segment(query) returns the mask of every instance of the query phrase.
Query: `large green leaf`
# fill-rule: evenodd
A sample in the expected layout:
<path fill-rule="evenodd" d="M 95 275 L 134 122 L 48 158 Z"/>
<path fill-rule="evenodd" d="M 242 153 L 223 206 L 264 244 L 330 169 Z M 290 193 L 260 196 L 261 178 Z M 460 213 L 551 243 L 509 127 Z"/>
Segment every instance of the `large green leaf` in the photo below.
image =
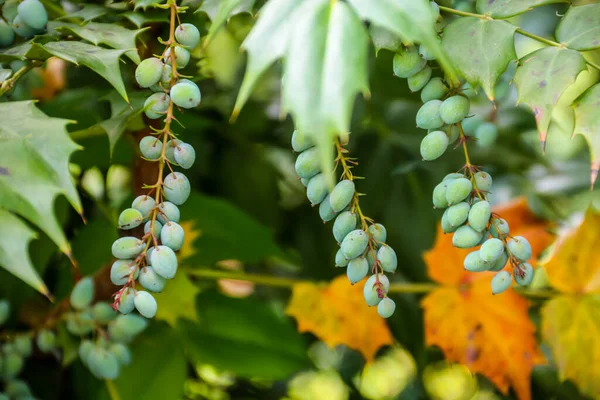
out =
<path fill-rule="evenodd" d="M 581 134 L 586 140 L 590 148 L 591 164 L 591 185 L 593 186 L 598 174 L 600 166 L 600 83 L 587 90 L 584 94 L 573 103 L 575 114 L 575 125 L 574 134 Z"/>
<path fill-rule="evenodd" d="M 494 100 L 494 87 L 499 77 L 507 68 L 509 63 L 517 58 L 514 47 L 514 33 L 517 27 L 504 21 L 484 20 L 473 17 L 464 17 L 456 20 L 445 28 L 442 43 L 451 61 L 461 75 L 474 87 L 481 85 L 490 100 Z"/>
<path fill-rule="evenodd" d="M 196 12 L 204 12 L 208 15 L 212 22 L 207 35 L 207 40 L 211 39 L 215 33 L 231 16 L 245 12 L 251 12 L 254 5 L 255 0 L 204 0 L 202 4 Z"/>
<path fill-rule="evenodd" d="M 270 230 L 236 207 L 225 201 L 193 193 L 188 200 L 181 208 L 181 212 L 184 219 L 193 221 L 195 229 L 200 230 L 200 236 L 194 241 L 193 246 L 195 253 L 189 260 L 190 264 L 195 263 L 201 265 L 211 265 L 219 261 L 230 259 L 234 259 L 250 263 L 256 263 L 270 256 L 285 256 L 274 241 L 273 234 Z"/>
<path fill-rule="evenodd" d="M 29 40 L 21 43 L 17 45 L 4 49 L 0 49 L 0 62 L 9 62 L 14 60 L 37 59 L 46 59 L 48 55 L 40 54 L 41 53 L 46 53 L 33 47 L 33 40 Z"/>
<path fill-rule="evenodd" d="M 377 54 L 381 49 L 386 49 L 394 52 L 398 51 L 401 47 L 402 43 L 401 39 L 395 34 L 389 30 L 385 28 L 380 27 L 376 25 L 370 25 L 369 31 L 374 46 Z"/>
<path fill-rule="evenodd" d="M 156 23 L 168 23 L 169 19 L 168 14 L 163 10 L 149 10 L 142 13 L 142 12 L 129 11 L 119 15 L 126 18 L 139 28 L 145 25 Z"/>
<path fill-rule="evenodd" d="M 297 371 L 310 366 L 310 362 L 306 354 L 306 346 L 302 336 L 297 332 L 289 319 L 274 312 L 267 304 L 251 298 L 239 299 L 230 298 L 209 290 L 197 296 L 198 324 L 185 320 L 179 320 L 179 328 L 182 333 L 188 354 L 192 361 L 212 364 L 221 370 L 230 371 L 244 377 L 274 380 L 286 378 Z"/>
<path fill-rule="evenodd" d="M 450 79 L 454 81 L 455 71 L 439 41 L 435 27 L 434 13 L 428 0 L 349 0 L 350 4 L 356 9 L 361 17 L 398 35 L 406 43 L 418 42 L 424 44 L 442 66 Z"/>
<path fill-rule="evenodd" d="M 506 18 L 524 13 L 536 7 L 548 4 L 569 2 L 567 0 L 477 0 L 477 11 L 482 14 L 486 14 L 496 18 Z"/>
<path fill-rule="evenodd" d="M 57 20 L 64 20 L 81 19 L 84 23 L 91 21 L 100 17 L 108 13 L 109 9 L 103 6 L 98 5 L 94 4 L 85 4 L 82 9 L 75 12 L 71 12 L 66 15 L 57 18 Z"/>
<path fill-rule="evenodd" d="M 315 137 L 319 148 L 322 170 L 331 180 L 330 185 L 333 185 L 333 170 L 334 160 L 332 146 L 334 135 L 349 133 L 352 110 L 357 92 L 362 92 L 365 96 L 369 96 L 367 67 L 369 35 L 361 20 L 347 4 L 339 1 L 331 3 L 327 0 L 315 0 L 304 3 L 298 11 L 298 17 L 291 32 L 287 52 L 285 56 L 282 101 L 283 110 L 291 114 L 299 131 Z"/>
<path fill-rule="evenodd" d="M 31 239 L 35 238 L 35 233 L 23 222 L 18 218 L 7 211 L 0 208 L 0 266 L 28 284 L 43 294 L 49 297 L 49 291 L 37 273 L 29 257 L 28 245 Z"/>
<path fill-rule="evenodd" d="M 586 69 L 586 62 L 582 55 L 577 51 L 555 47 L 546 47 L 529 54 L 520 60 L 521 65 L 516 70 L 514 79 L 518 92 L 518 101 L 527 104 L 532 110 L 535 116 L 541 143 L 545 145 L 547 134 L 552 112 L 560 97 L 567 88 L 574 83 L 579 73 Z"/>
<path fill-rule="evenodd" d="M 141 61 L 136 48 L 136 36 L 148 28 L 136 30 L 130 30 L 122 27 L 116 24 L 112 24 L 96 23 L 92 22 L 82 25 L 65 22 L 52 21 L 47 25 L 51 28 L 63 32 L 63 31 L 70 32 L 90 42 L 95 45 L 104 44 L 115 49 L 120 49 L 127 50 L 126 55 L 137 64 Z"/>
<path fill-rule="evenodd" d="M 246 70 L 234 108 L 233 118 L 235 118 L 249 97 L 260 76 L 278 59 L 284 56 L 287 46 L 289 33 L 293 26 L 293 21 L 296 9 L 303 3 L 295 0 L 269 0 L 261 9 L 257 22 L 240 47 L 248 52 L 248 60 Z"/>
<path fill-rule="evenodd" d="M 570 7 L 566 14 L 562 19 L 557 28 L 556 33 L 557 40 L 573 50 L 591 50 L 596 48 L 600 48 L 600 4 L 590 4 L 578 7 Z"/>
<path fill-rule="evenodd" d="M 100 75 L 109 82 L 127 102 L 128 98 L 120 70 L 119 63 L 120 57 L 128 50 L 118 49 L 107 49 L 76 41 L 59 41 L 57 42 L 51 42 L 44 45 L 34 44 L 34 47 L 37 47 L 52 55 L 77 65 L 81 64 L 86 66 Z"/>

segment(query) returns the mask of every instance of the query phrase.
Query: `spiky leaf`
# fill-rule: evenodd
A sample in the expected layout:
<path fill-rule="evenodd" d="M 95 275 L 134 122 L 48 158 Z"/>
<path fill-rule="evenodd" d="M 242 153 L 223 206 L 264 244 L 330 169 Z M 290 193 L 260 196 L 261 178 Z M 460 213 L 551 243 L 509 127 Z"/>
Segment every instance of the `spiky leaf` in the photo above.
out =
<path fill-rule="evenodd" d="M 600 4 L 591 4 L 578 7 L 570 7 L 566 14 L 557 27 L 556 34 L 557 40 L 574 50 L 590 50 L 600 48 Z"/>
<path fill-rule="evenodd" d="M 575 125 L 574 134 L 580 134 L 585 138 L 590 148 L 591 164 L 591 183 L 593 187 L 600 167 L 600 112 L 600 84 L 596 84 L 585 92 L 582 96 L 575 101 L 573 105 L 575 113 Z"/>

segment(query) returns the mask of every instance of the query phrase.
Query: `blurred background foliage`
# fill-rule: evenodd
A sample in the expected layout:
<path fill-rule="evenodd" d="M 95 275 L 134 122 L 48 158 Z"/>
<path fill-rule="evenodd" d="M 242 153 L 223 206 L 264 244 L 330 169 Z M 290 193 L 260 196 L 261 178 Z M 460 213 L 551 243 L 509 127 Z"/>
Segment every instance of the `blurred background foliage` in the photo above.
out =
<path fill-rule="evenodd" d="M 446 363 L 440 349 L 425 346 L 422 312 L 417 294 L 394 294 L 398 309 L 388 323 L 396 343 L 380 351 L 374 363 L 366 364 L 362 354 L 342 345 L 331 348 L 309 333 L 298 334 L 294 320 L 285 314 L 291 285 L 268 283 L 268 277 L 328 282 L 342 272 L 332 266 L 337 246 L 330 234 L 331 225 L 324 225 L 307 200 L 293 169 L 295 157 L 289 144 L 293 128 L 290 118 L 280 119 L 279 94 L 280 72 L 277 66 L 268 71 L 235 123 L 228 123 L 245 66 L 245 56 L 238 48 L 254 23 L 254 16 L 246 12 L 234 15 L 205 48 L 196 50 L 184 74 L 201 77 L 202 105 L 182 115 L 175 132 L 198 151 L 196 166 L 188 172 L 194 193 L 181 211 L 189 238 L 182 254 L 182 272 L 158 298 L 160 312 L 155 321 L 133 346 L 133 362 L 114 383 L 97 382 L 79 362 L 65 356 L 64 368 L 57 368 L 53 359 L 40 356 L 29 362 L 23 376 L 43 399 L 280 399 L 511 399 L 515 394 L 501 395 L 488 380 L 460 365 Z M 462 168 L 463 154 L 457 150 L 434 162 L 422 163 L 418 147 L 424 133 L 415 127 L 414 116 L 421 103 L 418 94 L 409 93 L 406 81 L 392 76 L 392 51 L 372 52 L 369 71 L 372 97 L 368 101 L 358 98 L 355 103 L 349 150 L 360 161 L 354 173 L 365 178 L 358 183 L 365 212 L 388 228 L 388 240 L 398 252 L 399 268 L 392 281 L 411 283 L 429 282 L 422 254 L 433 246 L 440 213 L 432 209 L 429 193 L 444 175 Z M 39 99 L 38 107 L 50 116 L 78 121 L 67 128 L 82 149 L 71 157 L 71 170 L 79 185 L 86 223 L 59 197 L 55 210 L 70 240 L 82 273 L 107 276 L 111 243 L 117 238 L 116 219 L 119 209 L 140 193 L 141 183 L 151 181 L 152 167 L 138 159 L 136 140 L 149 129 L 139 114 L 130 119 L 111 156 L 105 121 L 112 119 L 118 102 L 110 86 L 94 72 L 55 60 L 25 76 L 10 94 L 10 100 Z M 496 179 L 491 201 L 501 205 L 518 196 L 525 196 L 533 213 L 557 223 L 581 214 L 589 206 L 600 208 L 600 190 L 589 191 L 589 152 L 581 136 L 570 138 L 569 117 L 555 112 L 545 155 L 541 152 L 534 120 L 529 110 L 516 105 L 516 92 L 510 81 L 516 65 L 512 65 L 498 85 L 499 99 L 494 106 L 481 92 L 473 100 L 472 111 L 499 126 L 499 136 L 492 146 L 471 145 L 474 163 L 485 167 Z M 0 297 L 9 298 L 14 308 L 11 322 L 16 329 L 37 325 L 52 306 L 32 289 L 4 270 L 0 270 Z M 29 247 L 32 261 L 59 302 L 73 286 L 68 260 L 42 233 Z M 561 382 L 554 364 L 534 367 L 531 382 L 533 399 L 583 399 L 572 382 Z M 513 19 L 516 24 L 540 36 L 551 36 L 567 4 L 543 6 Z M 165 35 L 164 25 L 154 24 L 139 36 L 142 53 L 154 53 L 153 38 Z M 538 42 L 519 36 L 516 45 L 519 58 L 540 47 Z M 136 99 L 131 62 L 120 65 L 130 97 Z M 207 30 L 211 23 L 207 13 L 186 14 L 183 19 Z M 572 90 L 571 102 L 586 86 L 586 80 L 597 80 L 597 72 L 581 75 Z M 267 279 L 252 281 L 224 279 L 226 273 L 259 275 Z M 539 324 L 539 302 L 530 311 L 532 322 Z M 539 288 L 547 285 L 542 273 L 535 281 Z M 59 335 L 63 345 L 69 348 L 68 335 Z M 149 9 L 142 17 L 160 19 Z M 586 55 L 600 61 L 599 50 Z M 454 6 L 469 9 L 473 4 L 464 2 Z M 541 348 L 551 361 L 547 347 Z"/>

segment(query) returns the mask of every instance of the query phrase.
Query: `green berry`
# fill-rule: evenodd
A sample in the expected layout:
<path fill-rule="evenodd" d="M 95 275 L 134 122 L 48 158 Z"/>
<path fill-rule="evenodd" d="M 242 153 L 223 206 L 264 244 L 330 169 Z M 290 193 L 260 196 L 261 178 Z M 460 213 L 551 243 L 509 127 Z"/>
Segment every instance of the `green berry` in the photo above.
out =
<path fill-rule="evenodd" d="M 458 95 L 456 95 L 444 100 L 439 109 L 439 112 L 442 119 L 446 124 L 453 124 L 457 123 L 461 121 L 468 115 L 470 107 L 470 103 L 468 98 Z"/>
<path fill-rule="evenodd" d="M 15 34 L 13 30 L 7 22 L 0 18 L 0 48 L 2 48 L 10 46 L 15 40 Z"/>
<path fill-rule="evenodd" d="M 490 219 L 491 215 L 491 208 L 489 202 L 483 200 L 473 204 L 469 213 L 468 218 L 469 225 L 476 231 L 481 232 L 485 230 Z"/>
<path fill-rule="evenodd" d="M 149 293 L 144 291 L 138 291 L 135 297 L 135 307 L 141 315 L 147 318 L 152 318 L 156 315 L 157 309 L 157 305 L 156 301 L 153 296 Z"/>
<path fill-rule="evenodd" d="M 443 179 L 443 183 L 445 181 L 450 181 L 461 178 L 464 178 L 464 175 L 461 173 L 449 173 L 451 174 L 447 174 Z"/>
<path fill-rule="evenodd" d="M 161 78 L 160 83 L 161 83 L 163 87 L 169 87 L 171 81 L 173 77 L 172 68 L 172 66 L 168 64 L 164 64 L 163 66 Z"/>
<path fill-rule="evenodd" d="M 450 224 L 448 220 L 448 209 L 446 209 L 443 214 L 441 221 L 441 223 L 442 229 L 444 233 L 450 233 L 455 232 L 458 228 L 460 226 L 455 226 Z"/>
<path fill-rule="evenodd" d="M 467 82 L 461 86 L 461 93 L 468 97 L 468 98 L 472 98 L 478 95 L 477 94 L 477 93 L 473 87 Z"/>
<path fill-rule="evenodd" d="M 150 256 L 151 264 L 155 272 L 162 277 L 166 279 L 173 279 L 176 273 L 178 265 L 176 256 L 172 249 L 164 245 L 160 245 L 155 247 Z"/>
<path fill-rule="evenodd" d="M 144 106 L 144 112 L 146 116 L 150 119 L 157 119 L 165 116 L 169 107 L 170 102 L 170 98 L 168 94 L 164 93 L 154 93 L 145 100 Z"/>
<path fill-rule="evenodd" d="M 467 220 L 469 213 L 470 209 L 470 205 L 466 202 L 460 202 L 448 208 L 447 213 L 447 219 L 451 226 L 458 227 L 464 224 Z"/>
<path fill-rule="evenodd" d="M 12 27 L 15 33 L 20 36 L 24 38 L 29 38 L 34 36 L 39 31 L 35 29 L 26 24 L 22 19 L 20 15 L 17 15 L 12 23 Z"/>
<path fill-rule="evenodd" d="M 492 180 L 493 182 L 491 175 L 485 172 L 481 171 L 480 171 L 474 174 L 475 182 L 476 184 L 478 189 L 485 192 L 489 192 L 492 186 Z"/>
<path fill-rule="evenodd" d="M 70 302 L 72 307 L 76 309 L 81 310 L 85 308 L 90 305 L 94 297 L 94 281 L 92 277 L 85 277 L 77 282 L 74 287 L 71 293 L 70 298 Z"/>
<path fill-rule="evenodd" d="M 142 138 L 140 142 L 139 147 L 141 153 L 143 157 L 149 160 L 158 160 L 161 155 L 163 146 L 162 142 L 157 138 L 153 136 L 147 136 Z"/>
<path fill-rule="evenodd" d="M 10 315 L 10 303 L 6 300 L 0 300 L 0 326 L 4 324 L 8 319 Z"/>
<path fill-rule="evenodd" d="M 34 29 L 39 30 L 44 29 L 48 21 L 48 16 L 43 4 L 38 0 L 24 0 L 19 4 L 18 9 L 18 15 L 25 24 Z"/>
<path fill-rule="evenodd" d="M 112 380 L 117 378 L 119 373 L 119 365 L 115 356 L 106 349 L 100 346 L 96 345 L 89 352 L 87 359 L 88 360 L 87 365 L 94 376 L 99 379 L 107 379 Z"/>
<path fill-rule="evenodd" d="M 182 47 L 176 46 L 174 51 L 175 53 L 175 60 L 177 69 L 184 68 L 189 63 L 191 55 L 190 55 L 189 51 Z M 171 56 L 171 52 L 172 48 L 169 48 L 165 53 L 165 63 L 172 65 Z"/>
<path fill-rule="evenodd" d="M 492 278 L 491 283 L 492 293 L 495 295 L 503 292 L 507 290 L 511 286 L 512 282 L 512 276 L 509 272 L 505 271 L 500 271 Z"/>
<path fill-rule="evenodd" d="M 333 233 L 335 240 L 340 244 L 349 232 L 353 231 L 356 227 L 357 221 L 357 217 L 355 213 L 348 211 L 344 211 L 337 216 L 333 225 Z"/>
<path fill-rule="evenodd" d="M 532 281 L 534 276 L 534 272 L 532 266 L 528 263 L 523 263 L 513 269 L 514 278 L 517 284 L 522 285 L 520 286 L 525 286 L 529 285 Z"/>
<path fill-rule="evenodd" d="M 130 259 L 124 260 L 117 260 L 112 264 L 110 272 L 110 277 L 111 281 L 114 285 L 121 286 L 125 284 L 129 279 L 129 277 L 133 271 L 134 274 L 138 273 L 137 266 L 134 260 Z"/>
<path fill-rule="evenodd" d="M 509 226 L 505 219 L 499 218 L 495 218 L 493 222 L 493 223 L 490 224 L 490 232 L 493 237 L 498 238 L 503 238 L 509 234 Z"/>
<path fill-rule="evenodd" d="M 430 100 L 421 106 L 417 113 L 416 118 L 416 122 L 418 127 L 424 129 L 436 129 L 441 127 L 444 123 L 440 115 L 440 107 L 443 101 L 437 100 Z"/>
<path fill-rule="evenodd" d="M 85 339 L 83 340 L 82 340 L 79 346 L 78 351 L 79 356 L 84 365 L 88 366 L 89 355 L 92 350 L 94 347 L 93 341 Z"/>
<path fill-rule="evenodd" d="M 109 325 L 109 334 L 112 340 L 119 342 L 129 342 L 132 340 L 146 328 L 148 323 L 146 319 L 136 314 L 127 314 L 125 315 L 120 315 L 113 321 Z M 138 293 L 134 296 L 137 297 Z"/>
<path fill-rule="evenodd" d="M 347 270 L 347 274 L 349 281 L 350 279 L 351 284 L 355 284 L 365 278 L 369 270 L 368 261 L 363 257 L 358 257 L 353 259 L 348 263 Z"/>
<path fill-rule="evenodd" d="M 127 314 L 134 310 L 134 300 L 136 291 L 131 288 L 125 288 L 121 293 L 119 300 L 118 311 L 123 314 Z"/>
<path fill-rule="evenodd" d="M 299 153 L 304 151 L 314 146 L 314 142 L 312 140 L 308 135 L 300 133 L 296 130 L 294 130 L 291 141 L 292 147 L 294 151 Z"/>
<path fill-rule="evenodd" d="M 445 132 L 437 130 L 439 131 L 433 131 L 427 134 L 423 139 L 420 146 L 420 151 L 422 158 L 426 161 L 430 161 L 434 160 L 438 158 L 445 152 L 447 148 L 449 143 L 449 139 Z"/>
<path fill-rule="evenodd" d="M 346 258 L 351 259 L 355 258 L 361 255 L 365 250 L 368 244 L 368 234 L 364 231 L 360 229 L 356 229 L 347 234 L 341 243 L 341 248 L 342 252 Z"/>
<path fill-rule="evenodd" d="M 335 266 L 338 267 L 345 267 L 349 264 L 349 260 L 344 256 L 341 250 L 342 249 L 339 249 L 336 254 L 335 259 Z"/>
<path fill-rule="evenodd" d="M 376 223 L 377 224 L 373 224 L 368 227 L 367 232 L 371 235 L 378 245 L 379 246 L 380 246 L 385 243 L 385 242 L 387 238 L 387 233 L 386 229 L 382 224 Z"/>
<path fill-rule="evenodd" d="M 18 354 L 14 352 L 10 352 L 4 355 L 4 360 L 2 374 L 5 379 L 8 380 L 15 378 L 22 370 L 24 365 L 24 361 L 22 357 Z"/>
<path fill-rule="evenodd" d="M 393 58 L 393 70 L 395 75 L 401 78 L 409 78 L 417 73 L 426 65 L 426 61 L 419 54 L 417 48 L 413 46 L 408 47 L 400 50 Z"/>
<path fill-rule="evenodd" d="M 163 63 L 159 59 L 155 58 L 149 58 L 140 62 L 136 69 L 135 74 L 135 78 L 137 82 L 141 87 L 146 88 L 156 84 L 161 80 L 163 69 Z"/>
<path fill-rule="evenodd" d="M 471 181 L 463 177 L 464 178 L 458 178 L 449 182 L 448 187 L 446 191 L 446 199 L 449 205 L 453 205 L 466 199 L 471 193 L 473 189 Z"/>
<path fill-rule="evenodd" d="M 122 211 L 119 216 L 118 221 L 118 225 L 119 229 L 126 230 L 132 229 L 138 227 L 142 223 L 144 218 L 141 212 L 134 208 L 129 208 Z"/>
<path fill-rule="evenodd" d="M 131 207 L 137 210 L 144 216 L 144 219 L 146 222 L 149 218 L 151 212 L 154 208 L 156 204 L 155 200 L 151 197 L 146 195 L 141 195 L 136 197 L 132 203 Z"/>
<path fill-rule="evenodd" d="M 143 251 L 145 247 L 145 243 L 139 239 L 135 237 L 130 236 L 128 237 L 122 237 L 118 239 L 113 243 L 112 248 L 112 253 L 114 257 L 121 259 L 134 259 Z"/>
<path fill-rule="evenodd" d="M 21 335 L 16 337 L 15 338 L 13 343 L 16 351 L 19 354 L 24 357 L 27 357 L 31 355 L 32 351 L 32 342 L 30 337 L 28 336 Z"/>
<path fill-rule="evenodd" d="M 387 293 L 389 289 L 390 284 L 389 280 L 386 275 L 380 274 L 373 274 L 367 280 L 363 289 L 363 294 L 367 305 L 372 306 L 378 305 L 381 299 L 378 295 L 377 290 L 378 286 L 376 284 L 378 278 L 382 287 L 383 293 Z"/>
<path fill-rule="evenodd" d="M 157 237 L 159 236 L 163 226 L 159 221 L 155 221 L 154 224 L 153 231 L 153 235 Z M 144 226 L 144 234 L 148 234 L 152 228 L 152 221 L 147 221 L 145 225 Z"/>
<path fill-rule="evenodd" d="M 86 335 L 93 331 L 96 325 L 93 316 L 90 312 L 78 312 L 76 313 L 70 313 L 66 314 L 66 328 L 71 334 L 79 336 Z"/>
<path fill-rule="evenodd" d="M 38 333 L 36 340 L 37 347 L 44 353 L 47 353 L 55 349 L 56 345 L 56 338 L 53 332 L 46 329 L 41 329 Z"/>
<path fill-rule="evenodd" d="M 458 228 L 454 233 L 452 240 L 454 247 L 461 248 L 470 248 L 476 246 L 482 240 L 483 234 L 474 230 L 469 226 L 463 225 Z"/>
<path fill-rule="evenodd" d="M 117 317 L 117 313 L 115 311 L 112 307 L 112 305 L 106 302 L 96 302 L 92 308 L 92 314 L 94 319 L 98 322 L 102 324 L 106 324 L 113 320 Z"/>
<path fill-rule="evenodd" d="M 377 309 L 379 315 L 383 318 L 389 318 L 394 312 L 396 307 L 395 302 L 388 297 L 384 297 L 379 303 Z"/>
<path fill-rule="evenodd" d="M 465 257 L 464 262 L 464 268 L 469 271 L 474 272 L 478 272 L 485 271 L 489 269 L 490 265 L 483 260 L 480 255 L 480 251 L 477 250 L 470 253 Z"/>
<path fill-rule="evenodd" d="M 328 188 L 326 176 L 322 172 L 309 179 L 307 187 L 307 197 L 313 206 L 320 203 L 324 200 L 328 193 Z"/>
<path fill-rule="evenodd" d="M 189 49 L 193 49 L 199 44 L 200 40 L 200 33 L 198 29 L 192 24 L 188 23 L 183 23 L 175 28 L 175 38 L 179 44 Z"/>
<path fill-rule="evenodd" d="M 172 164 L 176 164 L 177 163 L 174 156 L 175 149 L 181 144 L 183 144 L 183 141 L 176 139 L 172 139 L 174 140 L 169 140 L 167 143 L 167 147 L 165 151 L 165 157 L 166 155 L 168 161 Z"/>
<path fill-rule="evenodd" d="M 166 176 L 163 182 L 163 189 L 165 198 L 171 202 L 176 205 L 182 205 L 188 199 L 191 192 L 191 187 L 189 181 L 185 175 L 179 172 L 172 172 Z"/>
<path fill-rule="evenodd" d="M 395 252 L 391 247 L 387 245 L 383 245 L 377 252 L 377 258 L 379 261 L 381 266 L 384 271 L 392 273 L 396 271 L 397 265 L 397 256 Z"/>
<path fill-rule="evenodd" d="M 299 154 L 296 160 L 295 165 L 295 169 L 298 175 L 302 178 L 310 179 L 321 171 L 318 150 L 315 146 L 306 150 Z"/>
<path fill-rule="evenodd" d="M 479 146 L 484 147 L 491 147 L 495 142 L 498 135 L 498 130 L 495 124 L 488 122 L 483 123 L 476 129 L 475 134 L 476 142 Z"/>
<path fill-rule="evenodd" d="M 329 201 L 329 195 L 327 195 L 325 199 L 320 203 L 319 208 L 319 212 L 320 218 L 324 221 L 322 222 L 327 222 L 333 219 L 337 214 L 332 208 Z"/>
<path fill-rule="evenodd" d="M 179 166 L 184 169 L 188 169 L 192 167 L 195 161 L 195 152 L 194 148 L 190 145 L 186 143 L 180 143 L 174 150 L 174 158 Z"/>
<path fill-rule="evenodd" d="M 480 249 L 480 257 L 487 263 L 493 263 L 501 257 L 504 252 L 504 243 L 500 240 L 496 238 L 487 239 L 483 244 Z"/>
<path fill-rule="evenodd" d="M 131 354 L 127 346 L 121 343 L 113 343 L 109 346 L 108 350 L 117 360 L 121 365 L 129 365 L 131 362 Z"/>
<path fill-rule="evenodd" d="M 441 78 L 437 77 L 430 79 L 423 88 L 421 94 L 421 99 L 424 104 L 432 100 L 438 100 L 444 97 L 448 91 L 448 89 Z"/>
<path fill-rule="evenodd" d="M 173 251 L 177 251 L 181 249 L 183 245 L 184 239 L 185 234 L 183 229 L 178 223 L 174 222 L 167 222 L 162 228 L 160 234 L 161 243 L 166 246 L 170 247 Z"/>
<path fill-rule="evenodd" d="M 188 109 L 193 108 L 199 105 L 201 101 L 201 93 L 197 85 L 193 83 L 185 83 L 179 82 L 173 86 L 170 90 L 171 98 L 174 104 L 182 108 Z"/>
<path fill-rule="evenodd" d="M 508 247 L 511 254 L 519 260 L 525 262 L 529 260 L 532 256 L 532 249 L 527 239 L 521 236 L 516 236 L 508 242 Z"/>
<path fill-rule="evenodd" d="M 164 224 L 170 221 L 173 222 L 179 222 L 180 218 L 180 212 L 177 206 L 169 201 L 166 201 L 159 204 L 159 213 L 157 217 L 160 222 Z"/>
<path fill-rule="evenodd" d="M 416 92 L 424 88 L 424 87 L 429 81 L 432 74 L 432 68 L 426 65 L 423 69 L 414 75 L 408 78 L 408 85 L 411 92 Z"/>
<path fill-rule="evenodd" d="M 353 181 L 346 179 L 339 182 L 334 188 L 329 196 L 329 202 L 333 211 L 337 213 L 341 211 L 349 205 L 354 195 L 355 191 L 355 185 Z"/>
<path fill-rule="evenodd" d="M 139 276 L 139 283 L 146 289 L 152 292 L 162 292 L 165 286 L 166 282 L 165 278 L 161 277 L 155 272 L 151 266 L 147 266 L 142 269 Z"/>
<path fill-rule="evenodd" d="M 427 47 L 422 44 L 419 47 L 419 53 L 422 58 L 428 61 L 432 61 L 435 60 L 435 56 L 434 55 Z M 437 4 L 433 2 L 436 6 L 437 6 Z M 438 10 L 438 15 L 439 13 L 439 8 Z"/>
<path fill-rule="evenodd" d="M 463 129 L 463 133 L 467 136 L 475 136 L 476 129 L 483 123 L 483 121 L 480 117 L 476 116 L 471 116 L 473 117 L 466 117 L 466 118 L 462 120 L 461 125 Z"/>
<path fill-rule="evenodd" d="M 509 259 L 509 255 L 505 252 L 503 252 L 503 253 L 493 264 L 489 269 L 489 271 L 497 272 L 503 269 L 508 261 Z"/>
<path fill-rule="evenodd" d="M 444 208 L 448 207 L 448 203 L 446 199 L 446 195 L 447 187 L 449 182 L 443 181 L 434 188 L 432 197 L 434 208 Z"/>

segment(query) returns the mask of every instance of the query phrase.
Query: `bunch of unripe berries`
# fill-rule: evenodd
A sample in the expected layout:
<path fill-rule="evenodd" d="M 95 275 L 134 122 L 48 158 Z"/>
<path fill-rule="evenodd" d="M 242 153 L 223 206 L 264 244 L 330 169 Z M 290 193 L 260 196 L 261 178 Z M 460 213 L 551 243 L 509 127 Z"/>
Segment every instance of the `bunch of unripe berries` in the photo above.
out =
<path fill-rule="evenodd" d="M 313 206 L 319 205 L 319 214 L 324 223 L 334 219 L 333 234 L 340 247 L 335 257 L 336 267 L 346 267 L 348 279 L 354 284 L 364 279 L 371 271 L 372 275 L 366 281 L 363 292 L 366 303 L 370 306 L 377 306 L 379 315 L 388 319 L 395 310 L 395 302 L 387 296 L 390 283 L 384 272 L 394 273 L 397 267 L 397 257 L 395 251 L 385 243 L 388 233 L 382 224 L 375 223 L 362 216 L 357 204 L 358 194 L 356 193 L 354 181 L 348 176 L 338 182 L 330 192 L 326 175 L 322 172 L 317 150 L 311 138 L 295 130 L 292 136 L 292 146 L 294 151 L 299 153 L 295 165 L 296 172 L 307 189 L 307 197 Z M 344 156 L 340 151 L 338 158 Z"/>
<path fill-rule="evenodd" d="M 508 260 L 512 264 L 515 281 L 521 285 L 528 285 L 533 278 L 533 268 L 526 262 L 532 257 L 532 248 L 525 237 L 510 237 L 507 222 L 492 213 L 490 203 L 485 199 L 492 186 L 492 176 L 467 162 L 464 168 L 464 173 L 452 173 L 446 176 L 441 183 L 436 186 L 433 192 L 433 203 L 435 208 L 446 208 L 441 221 L 443 233 L 453 233 L 452 244 L 458 248 L 468 248 L 481 247 L 468 255 L 464 261 L 464 268 L 470 271 L 498 271 L 492 280 L 491 285 L 493 294 L 501 293 L 512 285 L 512 274 L 503 270 Z M 429 131 L 421 142 L 420 151 L 423 160 L 430 161 L 439 158 L 447 149 L 450 144 L 458 140 L 465 146 L 469 136 L 474 136 L 474 140 L 485 140 L 493 136 L 492 142 L 497 134 L 495 126 L 490 123 L 467 124 L 470 135 L 466 134 L 462 124 L 469 120 L 470 102 L 469 98 L 465 93 L 470 87 L 464 85 L 458 90 L 451 90 L 441 78 L 431 78 L 431 70 L 426 61 L 434 59 L 422 48 L 411 46 L 401 49 L 395 56 L 393 62 L 394 75 L 408 79 L 409 88 L 413 91 L 422 90 L 421 99 L 424 103 L 416 114 L 416 126 Z"/>
<path fill-rule="evenodd" d="M 134 236 L 121 237 L 112 245 L 112 255 L 118 259 L 111 267 L 111 281 L 122 288 L 116 293 L 114 307 L 125 315 L 136 309 L 143 317 L 151 318 L 157 313 L 157 302 L 149 292 L 162 292 L 167 280 L 174 278 L 178 267 L 176 252 L 182 248 L 184 241 L 184 230 L 178 223 L 180 219 L 179 207 L 187 200 L 191 191 L 189 180 L 183 173 L 173 171 L 172 166 L 178 166 L 184 169 L 190 169 L 195 161 L 195 151 L 192 146 L 177 139 L 170 129 L 173 105 L 183 108 L 192 108 L 200 104 L 200 90 L 196 84 L 186 79 L 180 79 L 176 68 L 183 68 L 189 61 L 190 55 L 189 50 L 199 45 L 200 37 L 198 29 L 194 25 L 184 23 L 175 28 L 175 42 L 171 42 L 161 57 L 143 60 L 136 69 L 136 80 L 141 87 L 157 91 L 147 99 L 144 110 L 147 117 L 151 119 L 165 118 L 165 129 L 155 131 L 154 135 L 145 137 L 140 142 L 139 147 L 142 157 L 148 161 L 159 162 L 161 166 L 159 170 L 162 175 L 163 166 L 167 166 L 171 171 L 163 180 L 161 175 L 149 194 L 138 196 L 129 208 L 122 211 L 118 220 L 118 227 L 123 230 L 130 230 L 143 225 L 144 233 L 141 239 Z M 147 291 L 135 289 L 136 281 Z M 176 60 L 170 59 L 174 53 Z M 153 197 L 149 195 L 153 192 L 157 194 Z"/>
<path fill-rule="evenodd" d="M 0 48 L 7 47 L 14 43 L 17 35 L 24 38 L 30 38 L 37 34 L 43 33 L 46 29 L 46 25 L 48 21 L 48 16 L 44 6 L 39 0 L 24 0 L 20 2 L 16 0 L 9 0 L 4 3 L 0 1 L 0 5 L 2 5 L 2 17 L 0 17 Z"/>

